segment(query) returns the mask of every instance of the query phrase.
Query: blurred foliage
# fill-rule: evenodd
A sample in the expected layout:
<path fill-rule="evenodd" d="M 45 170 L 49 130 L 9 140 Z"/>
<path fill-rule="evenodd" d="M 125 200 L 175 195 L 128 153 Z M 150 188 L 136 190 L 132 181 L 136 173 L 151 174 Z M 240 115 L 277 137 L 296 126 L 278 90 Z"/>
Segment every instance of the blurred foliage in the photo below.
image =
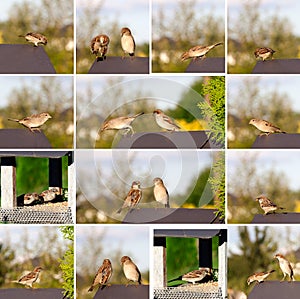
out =
<path fill-rule="evenodd" d="M 225 76 L 218 76 L 209 78 L 204 84 L 203 91 L 206 100 L 197 104 L 204 115 L 207 122 L 209 131 L 208 135 L 209 139 L 213 141 L 213 143 L 217 144 L 224 148 L 225 144 Z"/>
<path fill-rule="evenodd" d="M 33 231 L 29 228 L 24 228 L 20 237 L 20 242 L 17 244 L 18 248 L 16 248 L 16 244 L 11 242 L 12 236 L 8 230 L 7 234 L 2 227 L 2 238 L 5 242 L 5 247 L 0 246 L 1 252 L 1 258 L 5 257 L 5 261 L 0 263 L 0 272 L 4 275 L 1 275 L 0 286 L 2 288 L 24 288 L 24 285 L 11 282 L 18 279 L 26 272 L 31 272 L 36 266 L 40 266 L 44 269 L 40 272 L 39 281 L 33 286 L 41 288 L 62 288 L 63 281 L 62 274 L 59 269 L 59 261 L 62 257 L 67 247 L 67 242 L 59 238 L 59 231 L 57 227 L 51 226 L 43 226 L 38 229 L 38 231 Z M 36 234 L 36 239 L 29 238 L 29 234 Z"/>
<path fill-rule="evenodd" d="M 224 18 L 215 16 L 213 10 L 206 14 L 198 9 L 196 0 L 182 1 L 177 1 L 177 7 L 169 14 L 162 5 L 157 11 L 153 11 L 153 15 L 152 22 L 153 26 L 152 47 L 152 68 L 153 72 L 184 72 L 190 62 L 189 60 L 185 62 L 180 61 L 180 55 L 195 45 L 210 45 L 215 43 L 224 41 L 225 37 L 225 22 Z M 224 56 L 224 46 L 217 47 L 208 54 L 209 57 L 215 57 Z"/>
<path fill-rule="evenodd" d="M 228 148 L 250 148 L 257 137 L 261 132 L 251 125 L 249 125 L 249 121 L 253 118 L 263 119 L 269 121 L 287 132 L 300 132 L 298 119 L 300 115 L 292 110 L 291 101 L 287 94 L 279 92 L 275 84 L 271 90 L 264 91 L 263 81 L 261 81 L 260 77 L 251 77 L 247 78 L 242 78 L 239 84 L 237 93 L 233 95 L 230 92 L 230 86 L 229 84 L 228 105 L 229 109 L 228 118 Z"/>
<path fill-rule="evenodd" d="M 60 267 L 63 273 L 63 276 L 62 274 L 64 280 L 63 287 L 65 291 L 64 296 L 69 299 L 73 299 L 74 297 L 74 226 L 62 226 L 61 225 L 60 230 L 63 235 L 64 239 L 71 241 L 64 255 L 63 259 L 60 260 Z"/>
<path fill-rule="evenodd" d="M 300 37 L 295 35 L 292 30 L 293 26 L 287 18 L 283 18 L 279 15 L 280 7 L 276 8 L 278 13 L 272 15 L 268 14 L 266 17 L 265 11 L 261 8 L 261 0 L 255 0 L 251 1 L 244 1 L 239 16 L 236 20 L 232 20 L 229 9 L 228 47 L 228 73 L 251 73 L 256 63 L 256 60 L 254 54 L 255 49 L 261 47 L 270 47 L 276 51 L 273 58 L 300 58 L 300 50 L 297 46 L 300 42 Z"/>
<path fill-rule="evenodd" d="M 37 81 L 34 77 L 31 83 L 26 83 L 19 77 L 20 82 L 19 86 L 12 89 L 7 100 L 8 104 L 4 107 L 0 109 L 0 117 L 2 125 L 2 128 L 22 128 L 28 130 L 18 123 L 6 120 L 9 117 L 19 119 L 43 112 L 48 112 L 52 117 L 40 128 L 45 134 L 53 148 L 73 148 L 73 142 L 74 127 L 73 116 L 73 85 L 72 78 L 60 77 L 40 77 Z"/>
<path fill-rule="evenodd" d="M 17 44 L 22 43 L 27 43 L 25 39 L 21 39 L 18 35 L 23 35 L 29 32 L 38 32 L 44 34 L 48 39 L 48 44 L 44 47 L 57 73 L 64 74 L 69 74 L 73 73 L 73 52 L 74 48 L 73 33 L 73 0 L 41 0 L 33 5 L 31 1 L 25 0 L 20 3 L 14 3 L 11 7 L 6 20 L 0 23 L 0 31 L 3 43 Z"/>
<path fill-rule="evenodd" d="M 166 237 L 166 253 L 167 279 L 168 281 L 176 278 L 188 272 L 195 270 L 199 268 L 199 258 L 198 239 L 194 238 L 180 238 Z M 212 237 L 212 251 L 213 269 L 218 269 L 218 237 Z M 167 285 L 173 286 L 173 283 L 177 285 L 179 281 L 174 281 Z"/>
<path fill-rule="evenodd" d="M 77 42 L 76 47 L 77 73 L 87 73 L 95 59 L 95 56 L 91 53 L 90 46 L 91 39 L 100 34 L 105 34 L 109 36 L 110 40 L 108 48 L 107 59 L 111 56 L 123 56 L 124 53 L 121 47 L 120 38 L 120 34 L 122 26 L 119 22 L 117 18 L 113 21 L 109 21 L 108 19 L 102 11 L 105 3 L 105 0 L 101 0 L 96 3 L 94 1 L 93 5 L 87 5 L 78 13 L 77 24 Z M 149 56 L 149 44 L 147 43 L 139 44 L 135 39 L 136 45 L 135 56 L 141 57 L 145 57 Z M 135 28 L 132 28 L 129 23 L 125 26 L 130 27 L 133 37 L 135 37 Z"/>
<path fill-rule="evenodd" d="M 299 197 L 299 193 L 294 192 L 288 188 L 287 179 L 284 173 L 276 171 L 275 168 L 267 169 L 263 169 L 257 165 L 257 153 L 249 153 L 240 157 L 235 168 L 228 170 L 228 185 L 227 189 L 228 195 L 228 222 L 233 223 L 250 223 L 256 214 L 264 214 L 255 198 L 261 194 L 263 194 L 272 200 L 276 205 L 284 207 L 288 211 L 294 211 L 297 197 Z"/>

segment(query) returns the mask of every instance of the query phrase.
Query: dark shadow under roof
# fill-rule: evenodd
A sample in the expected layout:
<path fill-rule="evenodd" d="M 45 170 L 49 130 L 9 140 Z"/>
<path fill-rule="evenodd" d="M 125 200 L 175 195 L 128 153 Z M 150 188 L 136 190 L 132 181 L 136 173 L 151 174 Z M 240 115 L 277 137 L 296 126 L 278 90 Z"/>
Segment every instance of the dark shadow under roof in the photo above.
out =
<path fill-rule="evenodd" d="M 199 229 L 155 229 L 154 232 L 154 237 L 171 237 L 192 238 L 196 238 L 209 239 L 215 236 L 218 236 L 221 232 L 221 230 L 207 229 L 197 230 Z"/>
<path fill-rule="evenodd" d="M 192 60 L 188 66 L 185 72 L 188 73 L 225 73 L 225 58 L 221 57 L 214 57 L 210 58 L 206 58 L 202 60 L 200 59 L 194 61 Z"/>
<path fill-rule="evenodd" d="M 185 148 L 189 149 L 202 148 L 221 148 L 210 141 L 206 142 L 208 138 L 206 131 L 190 131 L 186 132 L 182 131 L 179 132 L 155 132 L 137 133 L 132 135 L 128 134 L 129 135 L 123 137 L 117 145 L 116 148 L 127 148 L 146 149 L 150 149 L 161 148 L 159 149 L 168 148 Z"/>
<path fill-rule="evenodd" d="M 60 158 L 67 155 L 71 153 L 70 151 L 0 151 L 0 158 L 3 157 L 26 157 L 45 158 Z"/>
<path fill-rule="evenodd" d="M 270 281 L 266 281 L 264 282 L 254 286 L 253 290 L 251 292 L 248 297 L 248 299 L 299 299 L 300 297 L 300 283 L 299 281 L 288 283 L 290 282 Z"/>
<path fill-rule="evenodd" d="M 118 299 L 116 298 L 129 299 L 135 298 L 138 299 L 145 299 L 149 298 L 149 286 L 147 285 L 137 285 L 139 286 L 132 285 L 128 285 L 128 288 L 124 285 L 111 285 L 110 287 L 106 287 L 102 290 L 99 289 L 96 293 L 94 297 L 94 299 Z"/>
<path fill-rule="evenodd" d="M 52 147 L 49 141 L 42 131 L 40 132 L 38 131 L 32 132 L 28 129 L 24 128 L 25 129 L 0 129 L 0 148 L 7 148 L 14 149 L 23 148 L 21 149 L 28 148 L 52 148 Z"/>
<path fill-rule="evenodd" d="M 171 224 L 174 223 L 198 224 L 203 223 L 208 224 L 212 222 L 215 218 L 215 212 L 218 210 L 212 209 L 200 209 L 196 208 L 192 209 L 180 208 L 175 209 L 175 208 L 142 208 L 140 209 L 134 209 L 127 213 L 124 219 L 123 218 L 123 223 L 167 223 Z M 218 217 L 213 223 L 221 223 Z"/>
<path fill-rule="evenodd" d="M 272 60 L 262 61 L 258 61 L 255 66 L 252 72 L 254 74 L 299 74 L 300 72 L 300 59 L 274 59 Z"/>
<path fill-rule="evenodd" d="M 300 148 L 300 134 L 269 134 L 271 135 L 266 135 L 258 136 L 252 146 L 252 148 L 292 148 L 290 149 L 296 148 Z"/>
<path fill-rule="evenodd" d="M 266 223 L 266 224 L 277 223 L 285 224 L 292 223 L 300 223 L 300 213 L 284 213 L 286 214 L 280 213 L 276 214 L 272 214 L 264 215 L 263 214 L 255 215 L 252 221 L 253 224 Z"/>
<path fill-rule="evenodd" d="M 91 74 L 149 74 L 149 57 L 134 57 L 134 59 L 130 59 L 127 55 L 123 60 L 122 57 L 115 57 L 107 56 L 106 60 L 102 61 L 98 61 L 95 60 L 88 73 Z"/>
<path fill-rule="evenodd" d="M 3 74 L 56 74 L 55 70 L 48 57 L 43 47 L 44 46 L 35 47 L 30 44 L 0 44 L 0 73 Z"/>
<path fill-rule="evenodd" d="M 0 289 L 0 298 L 13 299 L 42 299 L 40 298 L 47 299 L 62 299 L 64 290 L 63 289 L 43 288 L 28 289 L 24 288 L 12 288 L 10 289 Z"/>

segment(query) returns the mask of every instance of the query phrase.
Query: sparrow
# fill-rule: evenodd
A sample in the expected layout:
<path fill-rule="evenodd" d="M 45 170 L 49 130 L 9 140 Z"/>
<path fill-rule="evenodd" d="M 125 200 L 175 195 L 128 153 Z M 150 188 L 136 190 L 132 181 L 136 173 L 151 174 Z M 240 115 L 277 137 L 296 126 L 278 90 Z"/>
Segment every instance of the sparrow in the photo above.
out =
<path fill-rule="evenodd" d="M 170 117 L 163 113 L 160 109 L 157 109 L 153 111 L 153 114 L 155 118 L 157 125 L 164 129 L 165 129 L 168 131 L 178 131 L 181 129 Z"/>
<path fill-rule="evenodd" d="M 287 275 L 291 278 L 289 279 L 295 281 L 294 276 L 293 270 L 290 263 L 289 262 L 284 256 L 280 254 L 277 254 L 273 257 L 276 258 L 277 258 L 279 262 L 279 265 L 282 271 L 284 276 L 282 280 L 280 281 L 284 281 L 284 280 L 286 276 Z"/>
<path fill-rule="evenodd" d="M 153 183 L 154 183 L 154 187 L 153 191 L 155 200 L 160 203 L 165 204 L 163 205 L 167 208 L 171 207 L 169 205 L 169 196 L 168 191 L 165 186 L 162 179 L 157 177 L 158 178 L 154 178 Z"/>
<path fill-rule="evenodd" d="M 283 133 L 285 134 L 286 132 L 279 130 L 281 129 L 277 127 L 271 123 L 265 120 L 255 119 L 255 118 L 250 120 L 249 124 L 254 126 L 259 130 L 263 132 L 264 133 L 260 135 L 264 135 L 264 134 L 268 136 L 269 135 L 272 133 Z"/>
<path fill-rule="evenodd" d="M 264 281 L 271 273 L 275 272 L 275 270 L 271 270 L 266 272 L 260 272 L 252 274 L 254 275 L 249 276 L 247 280 L 247 284 L 249 285 L 253 282 L 256 281 L 257 285 L 259 283 L 265 282 Z"/>
<path fill-rule="evenodd" d="M 40 193 L 40 197 L 42 197 L 44 202 L 48 202 L 52 201 L 56 198 L 57 194 L 56 189 L 54 188 L 52 189 L 44 190 L 44 191 Z"/>
<path fill-rule="evenodd" d="M 264 210 L 264 215 L 266 215 L 270 213 L 275 213 L 276 210 L 281 209 L 285 209 L 281 207 L 279 207 L 275 204 L 269 199 L 265 196 L 263 195 L 259 195 L 255 200 L 259 202 L 261 209 Z"/>
<path fill-rule="evenodd" d="M 94 287 L 98 285 L 101 290 L 103 289 L 109 280 L 111 276 L 113 271 L 111 261 L 108 259 L 104 259 L 102 264 L 99 268 L 95 276 L 92 284 L 88 291 L 89 292 L 93 291 Z"/>
<path fill-rule="evenodd" d="M 139 181 L 135 181 L 133 182 L 132 183 L 131 188 L 126 197 L 122 206 L 117 212 L 119 215 L 124 208 L 128 207 L 131 209 L 135 207 L 140 202 L 142 195 L 142 191 L 140 188 L 140 183 Z"/>
<path fill-rule="evenodd" d="M 105 130 L 126 130 L 126 135 L 130 130 L 134 135 L 134 131 L 131 125 L 134 120 L 141 115 L 145 114 L 144 113 L 144 111 L 133 116 L 125 116 L 114 118 L 109 120 L 104 123 L 101 129 L 101 133 L 102 132 Z"/>
<path fill-rule="evenodd" d="M 269 58 L 273 59 L 273 54 L 277 51 L 275 51 L 272 49 L 267 47 L 263 47 L 261 48 L 257 48 L 254 53 L 255 57 L 258 58 L 262 58 L 263 62 L 264 61 Z"/>
<path fill-rule="evenodd" d="M 19 37 L 23 37 L 27 40 L 26 41 L 33 43 L 35 47 L 38 47 L 39 43 L 40 44 L 46 45 L 47 43 L 47 38 L 43 35 L 39 33 L 34 32 L 30 32 L 25 35 L 19 35 Z"/>
<path fill-rule="evenodd" d="M 110 41 L 109 37 L 107 35 L 101 34 L 102 35 L 98 35 L 91 40 L 90 48 L 92 53 L 92 54 L 96 55 L 97 62 L 98 61 L 102 61 L 106 59 L 106 54 L 108 50 L 108 46 Z"/>
<path fill-rule="evenodd" d="M 138 282 L 138 284 L 141 284 L 141 274 L 138 268 L 134 262 L 133 262 L 129 256 L 124 256 L 121 258 L 121 262 L 123 269 L 124 274 L 128 281 Z M 129 284 L 125 285 L 128 286 L 128 285 Z"/>
<path fill-rule="evenodd" d="M 24 205 L 30 205 L 35 203 L 36 202 L 40 201 L 40 198 L 38 193 L 34 192 L 35 193 L 26 193 L 24 196 Z"/>
<path fill-rule="evenodd" d="M 45 112 L 41 112 L 43 113 L 35 114 L 34 114 L 28 117 L 26 117 L 22 119 L 18 119 L 8 118 L 9 121 L 14 121 L 19 123 L 26 127 L 32 132 L 35 130 L 36 130 L 40 131 L 39 127 L 43 125 L 47 120 L 52 118 L 49 113 Z"/>
<path fill-rule="evenodd" d="M 181 61 L 188 60 L 186 59 L 193 58 L 194 61 L 195 60 L 198 58 L 204 59 L 207 56 L 205 56 L 210 50 L 219 45 L 221 45 L 224 43 L 220 42 L 209 46 L 200 46 L 202 45 L 195 46 L 191 48 L 187 51 L 182 54 L 181 57 Z"/>
<path fill-rule="evenodd" d="M 197 270 L 194 270 L 187 273 L 183 275 L 169 281 L 170 282 L 178 280 L 182 280 L 194 284 L 201 281 L 205 278 L 211 278 L 212 276 L 212 269 L 207 267 L 201 267 Z"/>
<path fill-rule="evenodd" d="M 32 288 L 33 288 L 33 283 L 38 279 L 39 275 L 39 274 L 42 269 L 41 267 L 35 267 L 33 271 L 23 276 L 18 280 L 13 282 L 19 283 L 25 285 L 25 287 L 28 286 Z"/>
<path fill-rule="evenodd" d="M 122 58 L 124 58 L 126 53 L 128 53 L 130 57 L 134 57 L 135 47 L 135 42 L 130 29 L 126 27 L 125 27 L 121 29 L 121 46 L 124 52 L 124 54 Z"/>

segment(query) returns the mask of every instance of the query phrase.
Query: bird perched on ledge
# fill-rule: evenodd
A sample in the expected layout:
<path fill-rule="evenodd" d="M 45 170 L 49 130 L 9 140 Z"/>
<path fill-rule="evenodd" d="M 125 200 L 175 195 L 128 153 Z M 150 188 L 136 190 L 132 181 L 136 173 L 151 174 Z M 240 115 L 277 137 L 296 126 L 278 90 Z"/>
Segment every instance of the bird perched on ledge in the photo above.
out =
<path fill-rule="evenodd" d="M 154 178 L 153 183 L 154 183 L 154 187 L 153 191 L 155 200 L 160 203 L 162 204 L 167 208 L 169 208 L 169 195 L 167 190 L 162 179 L 157 177 L 158 178 Z"/>
<path fill-rule="evenodd" d="M 206 57 L 205 55 L 211 50 L 217 46 L 224 44 L 221 42 L 208 46 L 200 46 L 202 45 L 195 46 L 191 48 L 187 51 L 182 54 L 181 57 L 181 61 L 188 60 L 186 59 L 193 58 L 194 61 L 195 60 L 198 58 L 204 59 Z"/>
<path fill-rule="evenodd" d="M 275 213 L 276 210 L 281 209 L 283 210 L 284 209 L 283 207 L 279 207 L 275 204 L 269 199 L 266 196 L 262 195 L 261 195 L 256 198 L 256 201 L 258 201 L 262 210 L 264 210 L 264 215 L 270 214 L 271 213 Z"/>
<path fill-rule="evenodd" d="M 194 284 L 197 282 L 208 281 L 206 280 L 211 280 L 212 276 L 212 269 L 207 267 L 200 267 L 199 269 L 191 271 L 183 275 L 169 281 L 167 282 L 177 281 L 175 280 L 180 280 L 188 282 Z"/>
<path fill-rule="evenodd" d="M 273 54 L 277 51 L 275 51 L 272 49 L 267 47 L 263 47 L 261 48 L 257 48 L 254 53 L 254 54 L 256 58 L 260 58 L 264 61 L 269 58 L 273 59 Z"/>
<path fill-rule="evenodd" d="M 265 282 L 264 281 L 271 273 L 275 272 L 275 270 L 271 270 L 266 272 L 260 272 L 252 274 L 254 275 L 249 276 L 247 280 L 247 284 L 249 285 L 253 282 L 256 281 L 257 285 L 259 283 Z"/>
<path fill-rule="evenodd" d="M 175 121 L 165 114 L 162 110 L 158 109 L 157 109 L 153 111 L 153 115 L 158 126 L 169 131 L 178 131 L 181 129 L 175 122 Z"/>
<path fill-rule="evenodd" d="M 33 283 L 36 282 L 39 276 L 39 274 L 42 269 L 41 267 L 35 267 L 33 271 L 23 276 L 18 280 L 16 281 L 11 281 L 14 282 L 19 283 L 25 285 L 25 287 L 28 286 L 32 288 L 33 288 Z"/>
<path fill-rule="evenodd" d="M 257 119 L 254 118 L 250 120 L 249 124 L 254 126 L 259 130 L 263 132 L 261 135 L 267 135 L 267 136 L 273 133 L 282 133 L 286 134 L 286 132 L 280 130 L 280 128 L 274 125 L 268 121 L 259 119 Z"/>
<path fill-rule="evenodd" d="M 131 209 L 138 205 L 142 197 L 142 191 L 140 187 L 140 183 L 139 181 L 135 181 L 133 182 L 132 183 L 131 188 L 128 193 L 121 208 L 117 211 L 118 214 L 121 213 L 121 212 L 124 208 L 129 207 L 129 209 Z"/>
<path fill-rule="evenodd" d="M 287 274 L 290 278 L 290 281 L 295 281 L 293 269 L 289 261 L 281 254 L 276 254 L 274 257 L 275 259 L 276 257 L 279 262 L 279 265 L 282 271 L 284 276 L 282 280 L 280 281 L 284 281 L 284 280 Z"/>
<path fill-rule="evenodd" d="M 135 53 L 135 42 L 130 29 L 126 27 L 125 27 L 121 29 L 121 46 L 124 52 L 124 54 L 122 58 L 124 58 L 126 53 L 128 53 L 130 57 L 134 57 Z"/>
<path fill-rule="evenodd" d="M 108 259 L 104 259 L 102 264 L 99 268 L 95 276 L 92 284 L 88 291 L 89 292 L 93 291 L 94 287 L 98 285 L 100 286 L 98 287 L 102 290 L 108 282 L 111 276 L 113 271 L 111 261 Z"/>
<path fill-rule="evenodd" d="M 129 256 L 123 256 L 121 259 L 122 269 L 123 267 L 123 272 L 127 280 L 131 281 L 136 282 L 139 284 L 141 284 L 142 278 L 141 279 L 141 274 L 137 266 L 136 265 Z M 128 286 L 128 285 L 129 284 L 125 285 Z"/>
<path fill-rule="evenodd" d="M 90 48 L 92 53 L 92 54 L 96 55 L 97 62 L 98 61 L 102 61 L 106 59 L 106 54 L 108 51 L 108 47 L 110 40 L 108 36 L 104 34 L 100 34 L 102 35 L 98 35 L 91 40 Z"/>
<path fill-rule="evenodd" d="M 52 118 L 50 114 L 46 112 L 41 112 L 43 113 L 36 114 L 26 117 L 22 119 L 18 119 L 8 118 L 9 121 L 12 121 L 17 122 L 21 124 L 26 127 L 32 132 L 35 130 L 36 130 L 40 131 L 39 127 L 43 125 L 47 120 Z"/>
<path fill-rule="evenodd" d="M 19 37 L 23 37 L 27 40 L 26 41 L 33 43 L 35 47 L 38 47 L 39 44 L 46 45 L 48 41 L 47 42 L 47 38 L 43 35 L 39 33 L 34 32 L 30 32 L 25 35 L 19 35 Z"/>

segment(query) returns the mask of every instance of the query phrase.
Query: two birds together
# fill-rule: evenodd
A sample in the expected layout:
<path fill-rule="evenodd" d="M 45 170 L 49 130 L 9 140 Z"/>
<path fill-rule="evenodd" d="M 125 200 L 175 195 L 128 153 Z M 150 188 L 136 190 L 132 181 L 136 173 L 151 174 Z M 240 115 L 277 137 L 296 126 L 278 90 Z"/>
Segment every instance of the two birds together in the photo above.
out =
<path fill-rule="evenodd" d="M 101 290 L 106 286 L 110 279 L 112 275 L 113 271 L 112 265 L 110 260 L 108 259 L 104 259 L 102 264 L 99 268 L 95 276 L 92 284 L 88 291 L 89 292 L 93 291 L 94 287 L 98 285 Z M 123 256 L 120 261 L 122 265 L 124 275 L 128 281 L 131 281 L 135 283 L 141 284 L 142 278 L 141 279 L 141 274 L 137 266 L 136 265 L 129 256 Z"/>
<path fill-rule="evenodd" d="M 108 51 L 108 47 L 110 40 L 108 36 L 104 34 L 100 34 L 100 35 L 95 36 L 91 41 L 90 47 L 92 54 L 96 55 L 97 62 L 98 61 L 102 61 L 106 59 L 106 55 Z M 135 41 L 130 29 L 126 27 L 125 27 L 121 29 L 121 46 L 124 52 L 123 59 L 126 54 L 129 54 L 130 57 L 134 57 L 135 53 Z"/>
<path fill-rule="evenodd" d="M 59 194 L 60 196 L 60 192 L 59 188 L 52 188 L 42 192 L 39 194 L 35 192 L 31 193 L 26 193 L 24 196 L 24 205 L 32 205 L 37 203 L 41 203 L 50 202 L 54 200 Z"/>
<path fill-rule="evenodd" d="M 128 207 L 130 210 L 137 206 L 140 201 L 142 197 L 142 192 L 139 181 L 134 181 L 131 186 L 131 188 L 128 193 L 121 208 L 117 211 L 118 215 L 124 209 Z M 167 189 L 164 184 L 163 180 L 160 178 L 154 178 L 153 182 L 154 184 L 153 192 L 155 200 L 160 203 L 164 205 L 167 208 L 169 208 L 169 194 Z"/>
<path fill-rule="evenodd" d="M 33 288 L 33 282 L 34 284 L 37 280 L 39 276 L 40 271 L 43 270 L 40 266 L 39 267 L 35 267 L 34 270 L 23 276 L 18 280 L 11 282 L 19 283 L 25 285 L 25 287 L 29 286 L 29 287 Z"/>
<path fill-rule="evenodd" d="M 278 260 L 280 268 L 284 275 L 282 280 L 280 281 L 284 281 L 286 276 L 290 277 L 290 281 L 295 281 L 293 269 L 289 261 L 281 254 L 277 254 L 274 256 L 274 260 L 275 258 Z M 247 279 L 247 283 L 249 286 L 252 282 L 256 281 L 257 285 L 259 283 L 265 282 L 264 281 L 271 273 L 275 272 L 275 270 L 271 270 L 266 272 L 261 272 L 255 273 L 252 275 Z"/>
<path fill-rule="evenodd" d="M 106 130 L 124 130 L 127 134 L 130 130 L 134 135 L 134 131 L 131 125 L 134 120 L 138 117 L 144 114 L 144 111 L 133 116 L 123 116 L 111 119 L 105 122 L 104 123 L 101 129 L 101 133 L 102 132 Z M 178 124 L 176 124 L 174 120 L 165 114 L 164 114 L 162 110 L 158 109 L 157 109 L 153 111 L 153 115 L 158 126 L 162 128 L 172 132 L 174 131 L 178 131 L 181 129 Z"/>
<path fill-rule="evenodd" d="M 278 127 L 268 121 L 254 118 L 250 120 L 249 124 L 252 125 L 262 132 L 264 132 L 260 135 L 267 135 L 267 136 L 274 133 L 285 133 L 283 134 L 287 133 L 283 131 Z"/>
<path fill-rule="evenodd" d="M 47 112 L 41 112 L 43 113 L 36 114 L 20 119 L 18 119 L 8 118 L 9 121 L 12 121 L 17 122 L 22 125 L 29 129 L 32 133 L 33 132 L 36 130 L 40 132 L 39 126 L 40 128 L 47 120 L 52 118 L 52 116 Z"/>

